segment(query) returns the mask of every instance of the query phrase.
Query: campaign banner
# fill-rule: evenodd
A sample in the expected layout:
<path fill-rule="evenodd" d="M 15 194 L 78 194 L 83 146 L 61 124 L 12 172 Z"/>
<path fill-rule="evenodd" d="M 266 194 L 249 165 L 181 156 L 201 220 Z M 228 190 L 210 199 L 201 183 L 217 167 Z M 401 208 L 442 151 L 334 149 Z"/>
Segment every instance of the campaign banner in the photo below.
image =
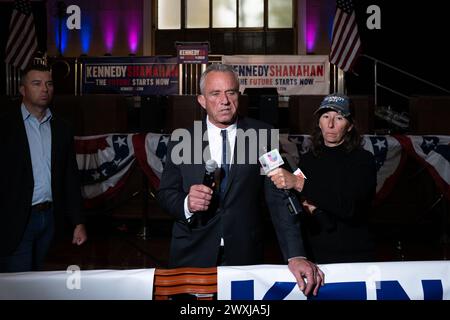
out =
<path fill-rule="evenodd" d="M 176 57 L 94 57 L 81 59 L 82 66 L 82 94 L 102 94 L 111 93 L 135 95 L 170 95 L 178 93 L 178 77 L 179 71 Z"/>
<path fill-rule="evenodd" d="M 240 81 L 240 91 L 242 93 L 247 88 L 275 87 L 281 96 L 314 94 L 315 95 L 324 95 L 329 94 L 330 70 L 328 56 L 316 55 L 305 55 L 307 56 L 293 55 L 234 55 L 232 56 L 222 56 L 222 63 L 232 65 L 238 74 Z"/>
<path fill-rule="evenodd" d="M 0 300 L 153 300 L 153 288 L 155 269 L 111 270 L 81 270 L 77 265 L 70 265 L 67 270 L 12 273 L 0 273 Z"/>
<path fill-rule="evenodd" d="M 179 64 L 208 64 L 208 44 L 181 44 L 176 46 L 177 50 L 177 56 Z"/>
<path fill-rule="evenodd" d="M 265 265 L 218 267 L 217 274 L 217 300 L 450 300 L 450 261 L 422 261 L 420 262 L 388 262 L 325 264 L 319 266 L 325 275 L 325 285 L 320 287 L 318 295 L 306 297 L 300 290 L 294 277 L 287 266 L 277 265 Z"/>

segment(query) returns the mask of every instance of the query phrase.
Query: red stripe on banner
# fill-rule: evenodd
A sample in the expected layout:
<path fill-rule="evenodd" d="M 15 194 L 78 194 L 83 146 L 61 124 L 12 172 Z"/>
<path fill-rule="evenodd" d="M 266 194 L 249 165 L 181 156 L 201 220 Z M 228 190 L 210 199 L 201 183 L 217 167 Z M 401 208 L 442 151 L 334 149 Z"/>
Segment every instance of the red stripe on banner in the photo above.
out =
<path fill-rule="evenodd" d="M 409 156 L 411 156 L 424 166 L 433 178 L 437 186 L 448 200 L 450 200 L 450 189 L 448 184 L 440 176 L 436 171 L 434 167 L 416 153 L 412 144 L 412 142 L 407 136 L 399 135 L 393 135 L 400 143 L 404 149 L 405 149 Z"/>
<path fill-rule="evenodd" d="M 156 175 L 148 164 L 146 151 L 145 146 L 145 140 L 148 133 L 141 133 L 139 134 L 135 134 L 132 138 L 133 145 L 136 159 L 140 167 L 144 172 L 149 180 L 151 186 L 156 190 L 159 189 L 160 181 L 157 175 Z"/>
<path fill-rule="evenodd" d="M 406 154 L 405 154 L 402 149 L 401 153 L 401 157 L 397 168 L 395 171 L 395 173 L 390 176 L 385 180 L 381 189 L 377 192 L 375 196 L 374 203 L 375 205 L 379 205 L 392 191 L 402 173 L 404 166 L 406 162 L 407 158 Z"/>
<path fill-rule="evenodd" d="M 76 154 L 94 154 L 98 152 L 98 150 L 103 150 L 110 146 L 109 145 L 106 139 L 108 137 L 106 136 L 97 138 L 89 139 L 79 139 L 75 138 L 75 148 Z"/>

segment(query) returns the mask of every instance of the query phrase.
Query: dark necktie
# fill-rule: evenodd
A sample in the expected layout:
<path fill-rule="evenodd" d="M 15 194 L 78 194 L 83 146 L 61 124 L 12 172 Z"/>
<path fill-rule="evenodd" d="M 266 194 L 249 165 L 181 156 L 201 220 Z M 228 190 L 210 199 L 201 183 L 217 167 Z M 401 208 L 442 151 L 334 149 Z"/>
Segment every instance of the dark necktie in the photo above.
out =
<path fill-rule="evenodd" d="M 222 142 L 222 160 L 221 169 L 222 177 L 220 185 L 220 195 L 222 200 L 223 196 L 226 187 L 227 181 L 229 175 L 230 155 L 230 147 L 228 143 L 227 134 L 227 130 L 221 130 Z"/>

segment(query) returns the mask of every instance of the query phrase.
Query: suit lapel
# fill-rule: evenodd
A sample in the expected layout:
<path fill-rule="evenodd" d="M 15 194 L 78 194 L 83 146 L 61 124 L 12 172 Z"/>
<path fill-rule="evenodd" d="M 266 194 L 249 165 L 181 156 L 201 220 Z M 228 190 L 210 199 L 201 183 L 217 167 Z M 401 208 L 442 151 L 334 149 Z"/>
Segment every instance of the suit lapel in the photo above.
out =
<path fill-rule="evenodd" d="M 29 175 L 34 184 L 34 181 L 32 169 L 31 157 L 28 139 L 27 136 L 24 122 L 20 106 L 18 109 L 17 117 L 19 142 L 19 146 L 21 146 L 22 150 L 24 156 L 25 166 L 29 172 Z"/>
<path fill-rule="evenodd" d="M 202 123 L 202 162 L 203 166 L 205 163 L 205 159 L 211 159 L 211 155 L 209 145 L 209 138 L 207 132 L 207 126 L 205 121 L 203 121 Z M 204 158 L 203 156 L 204 154 L 205 156 Z M 204 136 L 205 139 L 203 139 Z"/>
<path fill-rule="evenodd" d="M 202 152 L 201 157 L 201 164 L 194 162 L 195 158 L 194 154 L 197 150 L 195 148 L 195 143 L 200 143 L 194 140 L 200 138 L 195 136 L 195 131 L 191 132 L 191 150 L 193 150 L 191 157 L 191 161 L 193 170 L 195 170 L 194 176 L 196 177 L 196 181 L 200 181 L 203 182 L 203 178 L 205 173 L 205 159 L 209 159 L 211 158 L 210 154 L 208 136 L 206 133 L 207 128 L 205 120 L 202 123 L 201 151 Z M 205 135 L 206 141 L 202 140 Z M 206 153 L 205 157 L 202 156 Z"/>

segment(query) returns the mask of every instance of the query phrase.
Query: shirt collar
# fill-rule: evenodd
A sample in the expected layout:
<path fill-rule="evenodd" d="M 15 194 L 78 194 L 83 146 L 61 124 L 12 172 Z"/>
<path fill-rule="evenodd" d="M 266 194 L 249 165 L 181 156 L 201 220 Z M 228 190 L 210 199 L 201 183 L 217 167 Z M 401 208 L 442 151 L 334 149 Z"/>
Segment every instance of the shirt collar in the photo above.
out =
<path fill-rule="evenodd" d="M 31 116 L 32 116 L 23 103 L 21 105 L 21 109 L 23 120 L 24 121 L 25 121 Z M 51 119 L 52 118 L 52 114 L 49 108 L 48 107 L 45 111 L 45 114 L 42 120 L 43 121 L 40 121 L 41 124 Z"/>
<path fill-rule="evenodd" d="M 206 121 L 208 131 L 215 133 L 218 133 L 216 134 L 220 135 L 221 130 L 227 130 L 227 134 L 229 134 L 231 131 L 236 130 L 237 126 L 237 122 L 236 121 L 232 124 L 230 125 L 226 128 L 220 128 L 211 123 L 209 119 L 209 116 L 207 116 Z"/>

